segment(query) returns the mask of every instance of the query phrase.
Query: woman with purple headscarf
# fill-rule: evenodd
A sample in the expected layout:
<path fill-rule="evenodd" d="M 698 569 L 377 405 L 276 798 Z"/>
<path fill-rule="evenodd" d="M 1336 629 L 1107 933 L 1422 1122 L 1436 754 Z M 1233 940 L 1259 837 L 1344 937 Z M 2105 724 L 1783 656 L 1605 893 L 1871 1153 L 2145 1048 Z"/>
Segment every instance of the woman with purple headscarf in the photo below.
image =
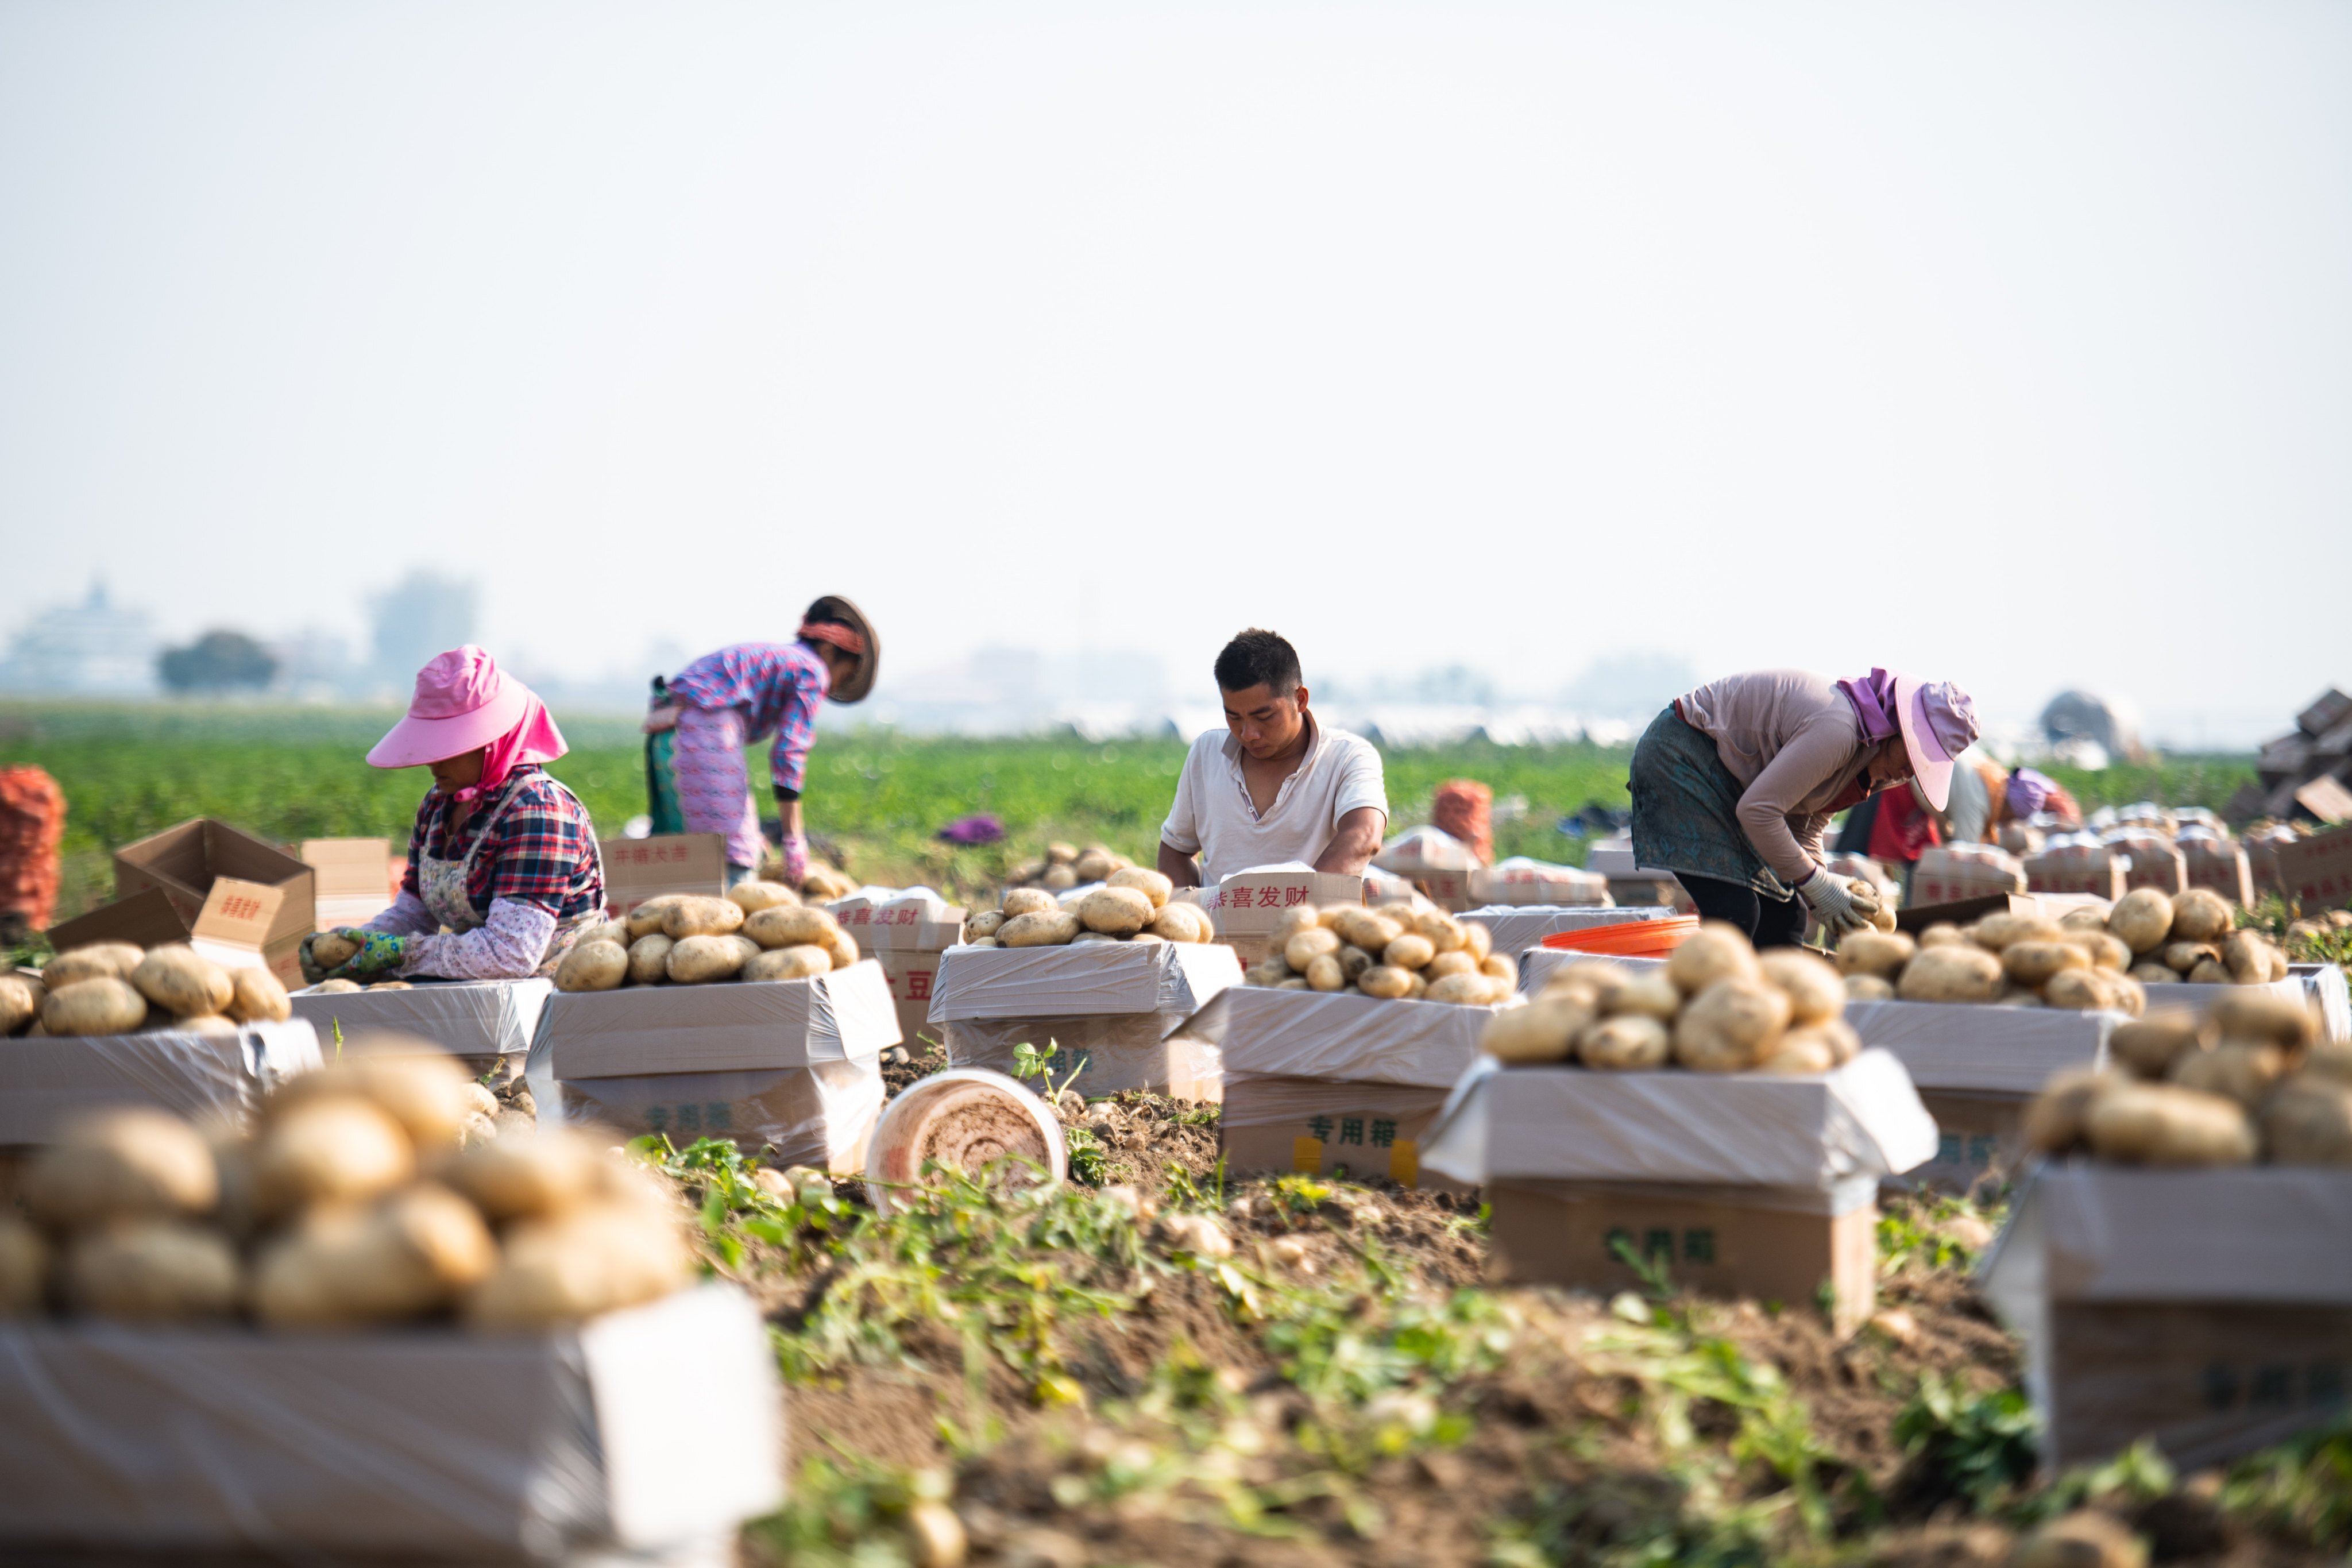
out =
<path fill-rule="evenodd" d="M 1710 682 L 1675 700 L 1649 727 L 1637 745 L 1631 768 L 1633 847 L 1637 865 L 1674 871 L 1702 915 L 1739 926 L 1759 948 L 1797 945 L 1813 919 L 1836 934 L 1864 925 L 1843 879 L 1825 869 L 1822 834 L 1833 816 L 1898 781 L 1908 780 L 1934 811 L 1945 809 L 1955 759 L 1978 735 L 1970 699 L 1956 686 L 1874 668 L 1865 677 L 1842 680 L 1793 669 L 1748 672 Z"/>

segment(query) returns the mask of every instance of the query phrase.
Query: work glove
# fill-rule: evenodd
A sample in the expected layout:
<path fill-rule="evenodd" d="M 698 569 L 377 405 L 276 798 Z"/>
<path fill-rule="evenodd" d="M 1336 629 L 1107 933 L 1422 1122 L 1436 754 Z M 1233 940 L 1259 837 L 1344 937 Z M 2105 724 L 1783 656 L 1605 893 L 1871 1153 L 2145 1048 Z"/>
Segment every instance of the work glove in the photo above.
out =
<path fill-rule="evenodd" d="M 328 977 L 346 978 L 367 984 L 396 973 L 405 960 L 404 938 L 397 933 L 364 931 L 357 928 L 342 928 L 336 933 L 361 945 L 358 952 L 341 966 L 329 973 Z"/>
<path fill-rule="evenodd" d="M 314 961 L 311 946 L 320 933 L 314 932 L 303 937 L 298 951 L 298 961 L 301 973 L 306 984 L 315 985 L 327 977 L 327 971 Z"/>
<path fill-rule="evenodd" d="M 1811 875 L 1796 888 L 1817 920 L 1826 928 L 1832 940 L 1872 925 L 1868 916 L 1859 910 L 1849 889 L 1848 879 L 1830 873 L 1825 868 L 1816 866 Z"/>
<path fill-rule="evenodd" d="M 802 885 L 808 874 L 808 848 L 806 837 L 802 834 L 786 834 L 781 838 L 780 852 L 786 883 L 796 889 Z"/>

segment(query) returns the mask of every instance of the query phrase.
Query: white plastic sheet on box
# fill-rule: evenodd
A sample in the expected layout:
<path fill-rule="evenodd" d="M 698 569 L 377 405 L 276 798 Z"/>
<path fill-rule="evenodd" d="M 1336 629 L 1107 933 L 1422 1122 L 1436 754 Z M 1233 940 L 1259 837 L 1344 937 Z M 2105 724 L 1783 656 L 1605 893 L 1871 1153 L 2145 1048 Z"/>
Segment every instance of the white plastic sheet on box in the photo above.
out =
<path fill-rule="evenodd" d="M 298 1019 L 243 1026 L 232 1036 L 165 1031 L 107 1037 L 47 1037 L 0 1041 L 0 1145 L 36 1145 L 53 1140 L 62 1121 L 82 1111 L 115 1105 L 151 1105 L 194 1121 L 223 1113 L 240 1122 L 257 1107 L 261 1096 L 284 1078 L 320 1066 L 319 1040 L 309 1021 Z"/>
<path fill-rule="evenodd" d="M 1511 857 L 1490 867 L 1475 868 L 1469 872 L 1468 896 L 1483 904 L 1500 906 L 1607 906 L 1610 897 L 1605 876 L 1571 867 L 1540 862 L 1526 857 Z"/>
<path fill-rule="evenodd" d="M 2291 972 L 2287 978 L 2253 987 L 2240 987 L 2231 984 L 2153 983 L 2145 984 L 2146 1009 L 2150 1012 L 2165 1008 L 2186 1008 L 2201 1013 L 2228 990 L 2259 989 L 2295 1001 L 2304 1000 L 2309 991 L 2304 980 Z"/>
<path fill-rule="evenodd" d="M 1478 1040 L 1498 1008 L 1238 985 L 1222 993 L 1184 1021 L 1173 1038 L 1203 1042 L 1220 1049 L 1223 1072 L 1444 1088 L 1455 1083 L 1478 1057 Z"/>
<path fill-rule="evenodd" d="M 1847 1003 L 1843 1017 L 1866 1047 L 1883 1047 L 1902 1061 L 1916 1086 L 1925 1089 L 2031 1096 L 2057 1070 L 2103 1065 L 2110 1033 L 2127 1018 L 2120 1013 L 1981 1005 L 1888 1001 Z"/>
<path fill-rule="evenodd" d="M 368 1030 L 397 1031 L 436 1043 L 455 1055 L 472 1059 L 521 1056 L 529 1050 L 544 1004 L 554 989 L 551 978 L 528 978 L 517 980 L 454 982 L 418 980 L 406 990 L 322 994 L 310 988 L 291 994 L 293 1016 L 311 1021 L 320 1039 L 331 1041 L 338 1023 L 345 1038 Z"/>
<path fill-rule="evenodd" d="M 647 1554 L 726 1536 L 782 1500 L 782 1435 L 779 1392 L 764 1323 L 737 1288 L 711 1284 L 569 1329 L 539 1334 L 478 1334 L 442 1326 L 375 1331 L 303 1333 L 52 1321 L 0 1322 L 0 1556 L 37 1544 L 124 1551 L 249 1552 L 292 1563 L 336 1552 L 388 1561 L 555 1563 L 595 1548 Z"/>
<path fill-rule="evenodd" d="M 1232 949 L 1222 944 L 1160 942 L 1097 942 L 1032 948 L 950 947 L 942 956 L 929 1018 L 936 1025 L 965 1020 L 1150 1014 L 1189 1016 L 1222 990 L 1241 981 L 1241 963 Z"/>
<path fill-rule="evenodd" d="M 1493 951 L 1514 958 L 1539 944 L 1545 936 L 1609 925 L 1671 918 L 1676 913 L 1668 906 L 1632 906 L 1532 904 L 1520 906 L 1490 906 L 1469 910 L 1454 918 L 1486 925 L 1493 937 Z"/>
<path fill-rule="evenodd" d="M 1601 962 L 1615 964 L 1630 972 L 1664 968 L 1665 958 L 1602 954 L 1571 950 L 1546 948 L 1538 945 L 1524 949 L 1519 955 L 1520 976 L 1517 989 L 1524 994 L 1534 995 L 1554 973 L 1572 964 L 1589 962 Z M 1673 916 L 1675 911 L 1668 906 L 1655 906 L 1655 913 L 1660 918 Z M 1621 909 L 1619 914 L 1631 912 Z"/>
<path fill-rule="evenodd" d="M 2318 1005 L 2326 1039 L 2340 1041 L 2352 1040 L 2352 994 L 2342 968 L 2333 963 L 2290 965 L 2290 975 L 2301 983 L 2307 997 Z"/>
<path fill-rule="evenodd" d="M 951 1068 L 984 1068 L 1012 1075 L 1019 1064 L 1015 1047 L 1027 1043 L 1044 1055 L 1051 1083 L 1089 1099 L 1134 1089 L 1193 1100 L 1215 1100 L 1223 1078 L 1219 1056 L 1213 1045 L 1171 1037 L 1186 1016 L 1169 1013 L 1072 1015 L 957 1020 L 941 1026 L 942 1044 Z"/>
<path fill-rule="evenodd" d="M 1434 870 L 1475 870 L 1480 863 L 1467 844 L 1431 824 L 1406 828 L 1387 842 L 1371 862 L 1383 870 L 1410 878 L 1413 872 Z"/>
<path fill-rule="evenodd" d="M 1926 1163 L 1937 1152 L 1937 1131 L 1899 1061 L 1883 1050 L 1868 1050 L 1828 1074 L 1806 1077 L 1667 1071 L 1621 1073 L 1567 1068 L 1505 1068 L 1483 1056 L 1456 1086 L 1422 1149 L 1422 1164 L 1470 1184 L 1532 1177 L 1827 1189 L 1850 1177 L 1895 1174 Z"/>

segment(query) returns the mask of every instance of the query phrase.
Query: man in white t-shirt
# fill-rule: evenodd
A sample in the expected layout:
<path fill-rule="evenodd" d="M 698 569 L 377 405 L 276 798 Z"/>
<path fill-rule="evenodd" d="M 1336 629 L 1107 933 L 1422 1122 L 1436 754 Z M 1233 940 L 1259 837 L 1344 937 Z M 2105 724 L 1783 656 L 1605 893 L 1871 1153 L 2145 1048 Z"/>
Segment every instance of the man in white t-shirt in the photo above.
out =
<path fill-rule="evenodd" d="M 1304 861 L 1321 871 L 1359 876 L 1381 846 L 1387 814 L 1382 765 L 1377 750 L 1359 736 L 1320 727 L 1311 713 L 1297 654 L 1286 638 L 1255 627 L 1241 633 L 1221 652 L 1213 667 L 1229 730 L 1198 736 L 1186 758 L 1159 847 L 1157 867 L 1180 887 L 1214 886 L 1225 877 L 1256 866 Z"/>

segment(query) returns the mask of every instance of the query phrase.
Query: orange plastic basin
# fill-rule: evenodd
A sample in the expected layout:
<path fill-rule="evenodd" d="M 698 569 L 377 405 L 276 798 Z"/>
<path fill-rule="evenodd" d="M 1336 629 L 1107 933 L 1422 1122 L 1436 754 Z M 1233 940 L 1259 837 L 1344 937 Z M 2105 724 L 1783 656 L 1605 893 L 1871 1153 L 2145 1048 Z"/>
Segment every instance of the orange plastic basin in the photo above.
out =
<path fill-rule="evenodd" d="M 1540 945 L 1548 949 L 1573 951 L 1616 956 L 1664 957 L 1698 931 L 1700 922 L 1696 916 L 1674 916 L 1664 920 L 1627 922 L 1550 934 L 1542 939 Z"/>

